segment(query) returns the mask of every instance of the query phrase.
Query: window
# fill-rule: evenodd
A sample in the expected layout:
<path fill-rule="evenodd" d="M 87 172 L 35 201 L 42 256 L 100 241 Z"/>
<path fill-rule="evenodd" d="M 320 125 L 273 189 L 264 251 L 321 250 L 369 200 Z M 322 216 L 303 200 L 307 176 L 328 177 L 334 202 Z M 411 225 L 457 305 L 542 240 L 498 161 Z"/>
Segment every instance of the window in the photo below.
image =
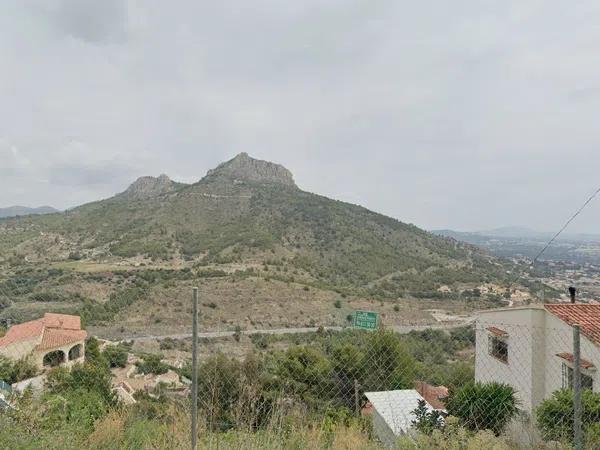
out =
<path fill-rule="evenodd" d="M 574 372 L 572 367 L 563 362 L 562 367 L 562 387 L 565 389 L 571 389 L 573 385 Z M 582 371 L 581 374 L 581 389 L 593 389 L 593 378 Z"/>
<path fill-rule="evenodd" d="M 494 336 L 489 335 L 488 338 L 488 352 L 490 355 L 503 362 L 506 363 L 508 362 L 508 344 L 504 339 Z"/>

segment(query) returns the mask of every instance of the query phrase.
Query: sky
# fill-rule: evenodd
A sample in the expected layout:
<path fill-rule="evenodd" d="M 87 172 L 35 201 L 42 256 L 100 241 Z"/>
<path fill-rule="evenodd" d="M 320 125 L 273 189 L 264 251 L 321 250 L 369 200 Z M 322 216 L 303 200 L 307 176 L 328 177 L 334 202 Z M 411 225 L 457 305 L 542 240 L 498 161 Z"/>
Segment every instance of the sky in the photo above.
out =
<path fill-rule="evenodd" d="M 207 170 L 243 151 L 257 158 L 281 163 L 293 172 L 298 185 L 305 190 L 357 204 L 428 229 L 481 230 L 517 224 L 545 231 L 557 230 L 600 184 L 600 57 L 600 2 L 455 0 L 451 2 L 388 0 L 268 0 L 207 2 L 175 0 L 5 0 L 0 3 L 0 206 L 49 204 L 61 209 L 114 195 L 140 176 L 166 174 L 177 181 L 194 182 L 203 177 Z M 568 231 L 599 232 L 600 197 L 576 219 Z"/>

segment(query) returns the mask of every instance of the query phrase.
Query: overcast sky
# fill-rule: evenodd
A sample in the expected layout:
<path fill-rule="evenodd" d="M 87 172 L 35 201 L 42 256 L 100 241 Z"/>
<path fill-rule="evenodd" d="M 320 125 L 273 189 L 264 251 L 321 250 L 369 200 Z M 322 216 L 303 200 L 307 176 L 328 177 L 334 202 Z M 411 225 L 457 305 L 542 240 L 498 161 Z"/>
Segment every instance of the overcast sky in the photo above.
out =
<path fill-rule="evenodd" d="M 524 0 L 487 1 L 315 0 L 166 1 L 162 0 L 3 0 L 0 4 L 0 206 L 49 204 L 62 209 L 123 191 L 138 176 L 165 173 L 176 180 L 191 182 L 200 179 L 210 168 L 240 152 L 281 163 L 291 170 L 301 188 L 358 204 L 425 228 L 484 229 L 511 224 L 553 231 L 600 185 L 600 1 L 577 2 Z M 600 197 L 574 224 L 570 231 L 600 232 Z"/>

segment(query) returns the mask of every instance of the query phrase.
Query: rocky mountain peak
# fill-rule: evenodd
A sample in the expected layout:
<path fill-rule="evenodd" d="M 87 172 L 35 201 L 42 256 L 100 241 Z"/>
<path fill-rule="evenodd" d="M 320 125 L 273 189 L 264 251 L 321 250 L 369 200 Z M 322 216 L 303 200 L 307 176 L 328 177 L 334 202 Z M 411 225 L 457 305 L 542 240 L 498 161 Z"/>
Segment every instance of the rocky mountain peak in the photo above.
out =
<path fill-rule="evenodd" d="M 138 200 L 155 196 L 173 191 L 177 185 L 166 175 L 162 173 L 159 177 L 146 176 L 140 177 L 129 186 L 126 191 L 118 195 L 130 199 Z"/>
<path fill-rule="evenodd" d="M 207 177 L 220 177 L 230 179 L 234 181 L 243 181 L 272 184 L 280 184 L 288 186 L 296 186 L 291 172 L 281 165 L 266 161 L 252 158 L 244 152 L 239 154 L 232 159 L 219 165 L 214 169 L 208 171 Z"/>

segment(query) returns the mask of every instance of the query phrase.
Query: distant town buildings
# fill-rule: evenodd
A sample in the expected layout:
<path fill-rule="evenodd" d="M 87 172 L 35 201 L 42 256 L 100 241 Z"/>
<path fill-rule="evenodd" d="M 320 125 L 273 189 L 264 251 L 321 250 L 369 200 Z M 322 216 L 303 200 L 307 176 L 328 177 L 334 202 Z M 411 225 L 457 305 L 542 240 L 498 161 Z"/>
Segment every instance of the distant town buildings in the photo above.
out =
<path fill-rule="evenodd" d="M 62 314 L 46 313 L 42 318 L 12 326 L 0 340 L 0 355 L 16 360 L 28 357 L 41 370 L 57 366 L 70 366 L 75 363 L 84 361 L 85 340 L 87 336 L 87 331 L 81 329 L 81 321 L 79 316 Z"/>

